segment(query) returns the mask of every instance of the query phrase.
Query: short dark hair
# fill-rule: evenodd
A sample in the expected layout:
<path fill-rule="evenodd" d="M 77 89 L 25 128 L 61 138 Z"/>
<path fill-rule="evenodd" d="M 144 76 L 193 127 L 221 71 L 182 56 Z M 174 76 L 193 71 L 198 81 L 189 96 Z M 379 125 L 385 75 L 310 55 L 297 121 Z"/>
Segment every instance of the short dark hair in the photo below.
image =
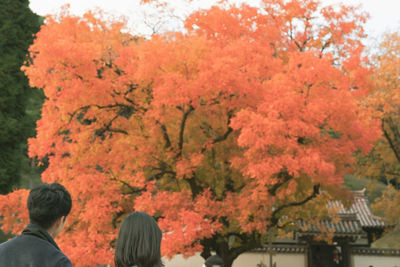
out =
<path fill-rule="evenodd" d="M 159 265 L 162 265 L 160 248 L 161 246 L 162 232 L 154 218 L 145 212 L 133 212 L 125 218 L 121 225 L 116 246 L 114 262 L 116 267 L 126 267 L 136 265 L 139 267 L 151 267 Z"/>
<path fill-rule="evenodd" d="M 71 197 L 68 191 L 62 185 L 58 183 L 54 183 L 50 184 L 44 183 L 31 190 L 28 198 L 27 203 L 29 214 L 30 222 L 38 225 L 47 230 L 48 229 L 53 226 L 56 221 L 63 216 L 67 216 L 70 211 L 72 206 L 72 202 Z"/>
<path fill-rule="evenodd" d="M 212 267 L 216 266 L 220 267 L 224 267 L 224 263 L 222 259 L 222 258 L 217 255 L 213 255 L 209 257 L 208 257 L 205 263 L 205 266 L 208 267 Z"/>

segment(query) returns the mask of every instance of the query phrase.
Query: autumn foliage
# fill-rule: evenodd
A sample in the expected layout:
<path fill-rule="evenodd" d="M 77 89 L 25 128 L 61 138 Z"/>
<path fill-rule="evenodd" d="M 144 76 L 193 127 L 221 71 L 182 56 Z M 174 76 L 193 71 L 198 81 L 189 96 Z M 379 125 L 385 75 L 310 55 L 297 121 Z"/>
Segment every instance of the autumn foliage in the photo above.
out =
<path fill-rule="evenodd" d="M 213 8 L 194 12 L 185 21 L 186 32 L 155 34 L 149 39 L 131 35 L 124 30 L 122 23 L 104 20 L 90 13 L 78 18 L 67 13 L 48 18 L 30 49 L 33 63 L 24 68 L 32 86 L 42 88 L 46 96 L 41 119 L 37 123 L 37 137 L 29 141 L 29 154 L 49 165 L 41 177 L 44 182 L 58 181 L 66 186 L 73 196 L 73 207 L 66 230 L 57 241 L 76 266 L 112 263 L 114 242 L 120 221 L 133 210 L 145 210 L 156 217 L 163 232 L 163 255 L 172 256 L 178 253 L 188 255 L 201 250 L 206 257 L 214 249 L 223 257 L 228 266 L 243 252 L 261 245 L 268 229 L 290 229 L 296 219 L 320 216 L 327 201 L 342 195 L 342 176 L 352 167 L 354 151 L 368 152 L 379 135 L 379 123 L 372 118 L 361 100 L 370 90 L 369 70 L 362 55 L 362 44 L 364 15 L 352 7 L 321 7 L 315 0 L 264 1 L 262 9 L 245 5 Z M 0 209 L 3 216 L 3 228 L 17 233 L 24 224 L 12 224 L 16 215 L 26 223 L 24 208 L 15 210 L 16 202 L 26 195 L 26 191 L 17 191 L 8 196 L 1 196 Z"/>
<path fill-rule="evenodd" d="M 369 105 L 375 108 L 376 114 L 380 119 L 380 123 L 383 134 L 374 147 L 368 155 L 361 155 L 357 157 L 357 166 L 356 170 L 358 175 L 370 178 L 371 183 L 368 188 L 372 191 L 376 190 L 377 183 L 384 183 L 386 187 L 381 195 L 373 206 L 378 213 L 383 215 L 388 225 L 399 225 L 400 221 L 397 215 L 399 213 L 400 193 L 400 115 L 400 83 L 399 79 L 400 75 L 400 35 L 397 33 L 387 33 L 380 44 L 373 57 L 374 61 L 375 70 L 373 74 L 374 88 L 373 92 L 367 99 Z"/>

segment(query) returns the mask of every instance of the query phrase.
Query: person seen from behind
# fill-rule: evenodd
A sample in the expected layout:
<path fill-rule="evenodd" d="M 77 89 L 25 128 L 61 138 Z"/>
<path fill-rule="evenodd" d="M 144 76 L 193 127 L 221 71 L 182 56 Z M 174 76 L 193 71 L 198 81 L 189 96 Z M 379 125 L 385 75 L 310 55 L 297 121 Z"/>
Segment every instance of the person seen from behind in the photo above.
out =
<path fill-rule="evenodd" d="M 213 255 L 209 257 L 208 257 L 204 264 L 203 263 L 203 267 L 224 267 L 224 262 L 221 257 L 220 257 L 217 255 Z"/>
<path fill-rule="evenodd" d="M 122 223 L 119 232 L 116 245 L 114 262 L 116 267 L 162 267 L 163 265 L 161 261 L 161 246 L 162 232 L 154 218 L 145 212 L 133 212 L 126 217 Z"/>
<path fill-rule="evenodd" d="M 71 197 L 69 193 L 63 186 L 58 183 L 49 184 L 45 183 L 31 190 L 28 197 L 27 204 L 30 222 L 22 232 L 21 234 L 1 244 L 0 245 L 0 267 L 45 267 L 72 267 L 71 262 L 67 256 L 63 254 L 54 240 L 65 227 L 66 219 L 71 210 L 72 204 Z"/>

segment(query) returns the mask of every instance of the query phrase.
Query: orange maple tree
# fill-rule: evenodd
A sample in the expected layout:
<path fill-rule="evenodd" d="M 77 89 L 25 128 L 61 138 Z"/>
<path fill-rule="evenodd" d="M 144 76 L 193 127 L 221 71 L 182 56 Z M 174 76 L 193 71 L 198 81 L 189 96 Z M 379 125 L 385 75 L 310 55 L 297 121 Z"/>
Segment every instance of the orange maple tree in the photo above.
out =
<path fill-rule="evenodd" d="M 78 18 L 65 12 L 57 17 L 49 17 L 29 50 L 34 62 L 24 68 L 32 86 L 42 88 L 46 96 L 41 118 L 37 123 L 37 137 L 29 141 L 29 154 L 49 165 L 42 175 L 43 182 L 58 181 L 67 187 L 73 198 L 73 207 L 66 230 L 57 241 L 76 266 L 112 263 L 113 247 L 120 221 L 133 210 L 144 210 L 155 216 L 164 233 L 162 247 L 163 255 L 170 256 L 180 253 L 188 256 L 199 250 L 204 258 L 214 249 L 229 267 L 241 253 L 263 245 L 268 229 L 293 230 L 295 220 L 321 216 L 328 200 L 342 196 L 342 175 L 348 171 L 353 162 L 352 153 L 359 150 L 368 152 L 379 135 L 379 124 L 371 116 L 361 100 L 370 88 L 362 44 L 364 15 L 352 7 L 321 7 L 317 1 L 310 0 L 264 1 L 262 8 L 247 6 L 215 6 L 207 10 L 196 11 L 185 20 L 186 31 L 155 34 L 149 39 L 133 36 L 123 30 L 123 23 L 103 20 L 90 12 Z M 18 233 L 26 222 L 27 218 L 23 207 L 27 191 L 16 191 L 0 198 L 3 229 Z"/>

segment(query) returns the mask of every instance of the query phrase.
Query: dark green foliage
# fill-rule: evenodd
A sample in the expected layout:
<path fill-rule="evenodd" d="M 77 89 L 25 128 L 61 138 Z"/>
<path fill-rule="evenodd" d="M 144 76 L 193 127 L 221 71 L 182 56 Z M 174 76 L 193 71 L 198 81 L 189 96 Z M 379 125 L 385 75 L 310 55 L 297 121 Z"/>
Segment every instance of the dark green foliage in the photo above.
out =
<path fill-rule="evenodd" d="M 10 234 L 6 234 L 2 231 L 0 229 L 0 244 L 6 241 L 12 237 Z"/>
<path fill-rule="evenodd" d="M 370 203 L 375 203 L 375 200 L 382 195 L 382 191 L 386 188 L 386 185 L 379 181 L 372 180 L 368 178 L 364 177 L 357 177 L 353 175 L 346 175 L 344 181 L 344 185 L 352 190 L 359 190 L 366 189 L 366 195 Z"/>
<path fill-rule="evenodd" d="M 33 34 L 39 31 L 42 19 L 30 10 L 28 0 L 0 0 L 0 194 L 5 194 L 20 184 L 21 174 L 25 171 L 31 172 L 26 155 L 26 139 L 35 133 L 35 122 L 39 115 L 39 111 L 43 96 L 41 92 L 35 89 L 30 88 L 28 84 L 28 80 L 20 69 L 28 57 L 26 57 L 29 45 L 33 42 Z"/>

